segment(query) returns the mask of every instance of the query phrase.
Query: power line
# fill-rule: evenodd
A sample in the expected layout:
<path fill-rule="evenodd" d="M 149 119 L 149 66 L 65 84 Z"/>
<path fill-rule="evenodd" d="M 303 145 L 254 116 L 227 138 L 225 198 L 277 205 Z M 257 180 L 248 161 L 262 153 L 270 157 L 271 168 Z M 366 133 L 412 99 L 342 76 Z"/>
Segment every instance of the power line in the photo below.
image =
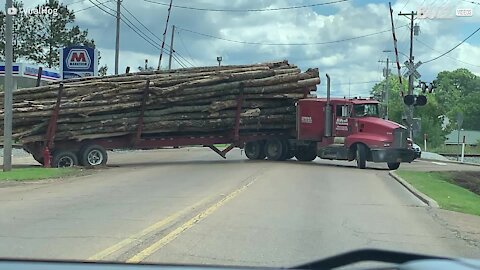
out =
<path fill-rule="evenodd" d="M 479 27 L 471 34 L 455 46 L 449 50 L 442 54 L 434 58 L 427 61 L 422 62 L 425 63 L 431 62 L 440 58 L 449 53 L 458 47 L 480 30 L 480 27 Z"/>
<path fill-rule="evenodd" d="M 350 1 L 348 0 L 336 0 L 334 1 L 326 2 L 313 4 L 294 6 L 274 8 L 254 9 L 223 9 L 207 8 L 193 7 L 189 6 L 173 5 L 171 6 L 173 7 L 192 10 L 201 11 L 227 12 L 253 12 L 276 11 L 283 10 L 298 9 L 312 7 L 327 5 Z M 168 5 L 170 4 L 161 2 L 150 0 L 143 0 L 146 2 L 166 6 L 170 6 Z"/>
<path fill-rule="evenodd" d="M 142 26 L 154 37 L 158 40 L 161 41 L 162 41 L 162 39 L 154 33 L 144 24 L 128 9 L 122 5 L 122 8 L 132 17 Z M 187 60 L 180 54 L 174 50 L 173 49 L 174 53 L 175 53 L 191 66 L 194 67 L 196 66 Z M 136 27 L 138 31 L 141 31 L 144 35 L 145 33 Z M 128 18 L 124 17 L 132 24 L 133 24 Z M 167 44 L 164 45 L 168 48 L 171 47 Z M 178 59 L 176 59 L 176 60 L 178 64 Z M 175 57 L 173 56 L 172 56 L 173 58 Z M 166 51 L 165 49 L 164 51 Z"/>
<path fill-rule="evenodd" d="M 477 4 L 475 5 L 480 5 L 480 2 L 471 1 L 465 0 L 461 0 L 468 3 Z"/>
<path fill-rule="evenodd" d="M 125 21 L 123 17 L 121 17 L 122 22 L 134 32 L 148 43 L 154 47 L 155 48 L 159 50 L 161 49 L 158 45 L 152 42 L 145 33 L 138 29 L 134 24 L 130 25 L 128 22 L 132 23 L 130 22 L 127 17 Z M 105 13 L 111 16 L 116 18 L 116 15 L 113 14 L 107 11 L 101 7 L 96 3 L 92 1 L 94 0 L 89 0 L 93 5 L 101 10 Z M 187 67 L 177 58 L 173 56 L 173 57 L 179 65 L 183 68 Z M 136 28 L 137 29 L 139 30 L 137 32 Z M 106 7 L 110 9 L 112 8 Z"/>
<path fill-rule="evenodd" d="M 472 66 L 479 67 L 480 67 L 480 65 L 477 65 L 470 63 L 464 61 L 450 56 L 448 55 L 445 56 L 449 58 L 450 58 L 456 61 L 467 64 Z M 419 39 L 416 38 L 415 40 L 426 47 L 436 52 L 441 53 L 441 52 L 435 49 L 429 45 L 425 43 Z"/>
<path fill-rule="evenodd" d="M 190 53 L 188 49 L 183 40 L 182 36 L 180 35 L 180 31 L 177 31 L 177 36 L 179 37 L 181 44 L 185 50 L 190 59 L 198 66 L 198 65 Z"/>
<path fill-rule="evenodd" d="M 380 34 L 389 32 L 392 30 L 386 30 L 382 31 L 354 37 L 338 40 L 322 42 L 302 43 L 271 43 L 253 42 L 234 40 L 215 36 L 208 34 L 198 32 L 180 27 L 177 26 L 178 29 L 195 34 L 207 37 L 221 40 L 231 42 L 243 44 L 253 45 L 257 45 L 280 46 L 299 46 L 318 45 L 322 45 L 336 43 L 353 40 L 363 38 Z M 402 25 L 404 26 L 396 27 L 399 28 L 404 27 L 407 25 Z"/>
<path fill-rule="evenodd" d="M 96 7 L 95 3 L 94 5 L 87 7 L 82 9 L 76 10 L 73 11 L 74 14 L 79 12 L 83 11 Z M 100 4 L 104 4 L 112 1 L 114 0 L 109 0 L 105 1 L 100 3 Z M 69 4 L 69 5 L 77 3 L 78 2 L 76 2 Z M 83 0 L 85 1 L 87 0 Z"/>

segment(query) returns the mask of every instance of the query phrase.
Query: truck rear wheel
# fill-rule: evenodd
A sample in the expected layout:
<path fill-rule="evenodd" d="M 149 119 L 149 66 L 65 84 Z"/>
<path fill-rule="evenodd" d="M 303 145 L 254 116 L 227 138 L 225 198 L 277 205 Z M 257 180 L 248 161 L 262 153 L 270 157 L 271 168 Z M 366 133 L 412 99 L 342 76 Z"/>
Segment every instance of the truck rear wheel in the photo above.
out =
<path fill-rule="evenodd" d="M 395 170 L 399 168 L 400 166 L 400 162 L 388 162 L 387 164 L 389 169 L 391 170 Z"/>
<path fill-rule="evenodd" d="M 317 156 L 316 149 L 312 147 L 300 146 L 296 148 L 295 155 L 295 156 L 297 160 L 302 161 L 313 161 Z"/>
<path fill-rule="evenodd" d="M 248 158 L 252 160 L 260 160 L 265 158 L 264 143 L 261 141 L 254 141 L 246 143 L 245 148 L 245 153 Z"/>
<path fill-rule="evenodd" d="M 275 139 L 270 139 L 266 141 L 264 149 L 266 156 L 269 160 L 274 160 L 276 161 L 281 160 L 284 155 L 284 145 L 280 139 L 274 138 Z"/>
<path fill-rule="evenodd" d="M 361 144 L 357 144 L 356 149 L 356 157 L 357 167 L 361 169 L 365 169 L 366 167 L 367 150 L 365 145 Z"/>
<path fill-rule="evenodd" d="M 81 165 L 86 166 L 98 166 L 105 165 L 107 162 L 108 156 L 106 151 L 102 146 L 91 144 L 93 145 L 88 145 L 81 149 L 80 154 L 79 153 Z"/>
<path fill-rule="evenodd" d="M 55 168 L 60 168 L 77 166 L 78 165 L 78 161 L 77 157 L 75 153 L 71 151 L 57 151 L 55 152 L 54 152 L 51 166 Z"/>

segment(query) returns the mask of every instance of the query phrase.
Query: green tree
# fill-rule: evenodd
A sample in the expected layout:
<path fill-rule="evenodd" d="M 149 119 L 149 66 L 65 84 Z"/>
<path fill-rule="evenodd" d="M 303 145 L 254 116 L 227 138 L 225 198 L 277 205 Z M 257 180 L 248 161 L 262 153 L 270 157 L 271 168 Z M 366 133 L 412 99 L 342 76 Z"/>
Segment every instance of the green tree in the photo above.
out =
<path fill-rule="evenodd" d="M 78 25 L 73 25 L 75 19 L 75 15 L 73 11 L 68 9 L 66 5 L 60 3 L 56 0 L 48 0 L 47 4 L 37 5 L 37 9 L 47 8 L 58 11 L 55 14 L 44 14 L 32 16 L 35 25 L 45 31 L 37 31 L 34 38 L 37 42 L 37 49 L 34 54 L 29 55 L 29 59 L 33 60 L 39 63 L 45 64 L 49 67 L 57 67 L 59 64 L 59 48 L 75 45 L 82 45 L 91 47 L 95 47 L 94 40 L 88 38 L 88 30 L 81 30 Z"/>
<path fill-rule="evenodd" d="M 461 112 L 464 115 L 463 128 L 467 129 L 480 130 L 480 77 L 472 73 L 467 69 L 461 69 L 450 71 L 444 71 L 439 73 L 437 77 L 437 82 L 438 86 L 434 93 L 434 95 L 438 100 L 441 107 L 444 112 L 451 120 L 452 125 L 456 125 L 455 121 L 457 113 Z"/>
<path fill-rule="evenodd" d="M 14 62 L 20 59 L 28 58 L 28 56 L 35 53 L 36 46 L 33 46 L 34 43 L 35 45 L 34 34 L 38 29 L 34 24 L 29 15 L 28 15 L 23 12 L 19 12 L 16 16 L 13 16 L 13 60 Z M 5 13 L 2 9 L 0 12 L 0 60 L 4 62 L 5 50 Z M 18 9 L 16 10 L 22 10 L 24 6 L 22 2 L 18 1 L 14 1 L 12 5 Z"/>
<path fill-rule="evenodd" d="M 105 76 L 107 75 L 108 67 L 106 64 L 102 66 L 101 66 L 98 71 L 98 76 Z"/>

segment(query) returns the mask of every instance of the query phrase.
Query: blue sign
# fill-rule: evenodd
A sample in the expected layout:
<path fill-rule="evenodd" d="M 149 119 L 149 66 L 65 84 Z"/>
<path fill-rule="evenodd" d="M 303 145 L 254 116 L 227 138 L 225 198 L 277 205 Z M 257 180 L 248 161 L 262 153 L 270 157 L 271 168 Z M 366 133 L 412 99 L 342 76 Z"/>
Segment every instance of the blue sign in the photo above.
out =
<path fill-rule="evenodd" d="M 97 66 L 98 62 L 98 51 L 93 48 L 82 46 L 74 46 L 66 48 L 60 49 L 60 70 L 64 79 L 79 78 L 81 77 L 96 76 L 98 75 L 98 70 Z"/>

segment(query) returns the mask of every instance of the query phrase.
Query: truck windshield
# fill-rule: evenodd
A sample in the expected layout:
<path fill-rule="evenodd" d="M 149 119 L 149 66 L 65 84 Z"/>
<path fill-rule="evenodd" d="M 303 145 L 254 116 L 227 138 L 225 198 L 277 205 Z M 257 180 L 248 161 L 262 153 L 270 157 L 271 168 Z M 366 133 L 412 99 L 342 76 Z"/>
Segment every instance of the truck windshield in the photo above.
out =
<path fill-rule="evenodd" d="M 363 117 L 370 116 L 377 117 L 379 116 L 378 111 L 378 105 L 376 104 L 357 104 L 355 105 L 354 106 L 354 116 L 357 117 Z"/>

